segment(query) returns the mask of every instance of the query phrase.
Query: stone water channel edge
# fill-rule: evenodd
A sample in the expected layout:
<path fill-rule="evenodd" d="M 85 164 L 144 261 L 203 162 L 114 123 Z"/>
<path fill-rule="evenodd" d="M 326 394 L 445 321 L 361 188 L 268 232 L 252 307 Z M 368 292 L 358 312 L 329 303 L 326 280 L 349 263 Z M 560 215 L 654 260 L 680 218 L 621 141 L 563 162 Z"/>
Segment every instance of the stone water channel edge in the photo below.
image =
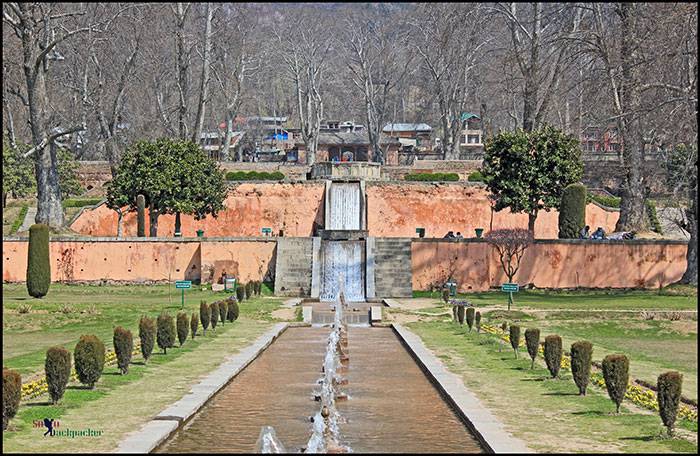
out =
<path fill-rule="evenodd" d="M 115 453 L 149 453 L 158 447 L 194 415 L 220 390 L 257 358 L 289 327 L 289 323 L 280 323 L 258 338 L 255 342 L 231 357 L 199 383 L 191 388 L 191 392 L 161 412 L 139 430 L 126 437 L 118 446 Z M 444 399 L 488 452 L 501 453 L 527 453 L 531 451 L 524 443 L 504 430 L 502 425 L 478 400 L 464 385 L 461 379 L 448 371 L 437 357 L 427 349 L 418 336 L 399 324 L 391 324 L 393 331 Z"/>
<path fill-rule="evenodd" d="M 449 372 L 442 362 L 424 345 L 420 337 L 401 325 L 392 322 L 393 330 L 423 371 L 440 393 L 486 450 L 491 453 L 533 453 L 531 449 L 527 447 L 523 441 L 514 437 L 504 429 L 503 425 L 477 398 L 472 392 L 467 389 L 463 382 L 456 374 Z"/>
<path fill-rule="evenodd" d="M 204 406 L 207 402 L 213 396 L 251 363 L 289 327 L 289 323 L 279 323 L 262 335 L 251 344 L 229 358 L 200 382 L 191 388 L 191 392 L 167 408 L 147 423 L 139 430 L 126 437 L 114 452 L 119 453 L 149 453 L 169 437 L 185 422 Z"/>

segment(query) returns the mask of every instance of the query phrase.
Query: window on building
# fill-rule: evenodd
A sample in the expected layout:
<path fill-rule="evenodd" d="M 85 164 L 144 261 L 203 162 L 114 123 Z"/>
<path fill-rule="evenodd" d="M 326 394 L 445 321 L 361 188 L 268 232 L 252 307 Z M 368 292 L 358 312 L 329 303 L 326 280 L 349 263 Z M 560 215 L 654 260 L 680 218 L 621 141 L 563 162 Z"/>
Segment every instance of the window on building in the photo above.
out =
<path fill-rule="evenodd" d="M 480 142 L 480 136 L 478 135 L 467 135 L 467 143 L 470 144 L 479 144 Z"/>

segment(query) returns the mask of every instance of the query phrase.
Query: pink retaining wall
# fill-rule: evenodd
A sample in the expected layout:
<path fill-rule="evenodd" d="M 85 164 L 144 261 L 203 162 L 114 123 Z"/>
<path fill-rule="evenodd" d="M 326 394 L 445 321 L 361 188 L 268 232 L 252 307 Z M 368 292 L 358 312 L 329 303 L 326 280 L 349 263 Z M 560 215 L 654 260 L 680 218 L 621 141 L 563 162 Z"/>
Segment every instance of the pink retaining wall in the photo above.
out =
<path fill-rule="evenodd" d="M 527 228 L 528 218 L 526 214 L 512 214 L 508 209 L 493 213 L 486 189 L 482 186 L 462 183 L 378 182 L 367 181 L 366 185 L 367 207 L 367 225 L 370 237 L 414 237 L 416 227 L 426 228 L 426 238 L 441 238 L 449 231 L 460 232 L 466 237 L 474 237 L 474 228 L 494 229 L 501 228 Z M 282 229 L 285 236 L 305 237 L 314 235 L 314 225 L 322 226 L 324 222 L 324 181 L 310 181 L 302 183 L 242 183 L 231 188 L 225 202 L 226 209 L 220 212 L 217 218 L 209 217 L 197 222 L 190 216 L 182 216 L 182 231 L 184 237 L 195 236 L 196 230 L 203 229 L 206 236 L 261 236 L 261 227 L 270 227 L 275 235 Z M 102 205 L 94 209 L 85 210 L 71 225 L 71 229 L 83 235 L 98 236 L 116 236 L 117 224 L 117 213 Z M 607 232 L 612 232 L 619 216 L 617 211 L 610 212 L 590 203 L 586 209 L 586 222 L 593 229 L 601 225 Z M 535 236 L 540 239 L 554 239 L 558 237 L 558 211 L 540 211 L 535 226 Z M 164 215 L 159 218 L 158 236 L 172 236 L 174 231 L 174 215 Z M 136 212 L 129 212 L 124 217 L 124 236 L 136 236 Z"/>
<path fill-rule="evenodd" d="M 532 284 L 540 288 L 658 288 L 680 280 L 686 268 L 687 243 L 668 241 L 655 242 L 639 241 L 628 242 L 604 241 L 541 241 L 534 244 L 526 251 L 515 279 L 521 285 Z M 412 277 L 414 290 L 427 290 L 433 285 L 442 285 L 450 275 L 457 281 L 460 291 L 483 291 L 507 282 L 496 251 L 485 242 L 417 240 L 412 243 Z"/>
<path fill-rule="evenodd" d="M 245 281 L 262 279 L 270 267 L 274 268 L 275 240 L 235 240 L 223 242 L 174 241 L 98 240 L 56 240 L 50 242 L 51 270 L 52 281 L 96 281 L 105 280 L 133 282 L 179 280 L 202 280 L 207 283 L 211 277 L 212 266 L 219 269 L 218 280 L 222 268 L 230 275 Z M 28 242 L 3 240 L 3 282 L 22 282 L 26 280 Z"/>
<path fill-rule="evenodd" d="M 77 239 L 62 238 L 50 242 L 52 281 L 95 281 L 106 280 L 134 282 L 178 280 L 218 281 L 224 271 L 243 282 L 273 278 L 276 258 L 276 242 L 274 238 L 260 239 L 194 240 Z M 525 252 L 516 280 L 520 285 L 531 284 L 543 288 L 656 288 L 679 280 L 686 268 L 687 243 L 672 241 L 538 241 Z M 443 283 L 451 276 L 457 281 L 460 291 L 481 291 L 498 286 L 506 281 L 494 249 L 483 241 L 449 241 L 425 239 L 412 241 L 412 270 L 413 290 L 424 290 Z M 3 282 L 24 282 L 26 277 L 28 244 L 26 240 L 3 240 Z"/>

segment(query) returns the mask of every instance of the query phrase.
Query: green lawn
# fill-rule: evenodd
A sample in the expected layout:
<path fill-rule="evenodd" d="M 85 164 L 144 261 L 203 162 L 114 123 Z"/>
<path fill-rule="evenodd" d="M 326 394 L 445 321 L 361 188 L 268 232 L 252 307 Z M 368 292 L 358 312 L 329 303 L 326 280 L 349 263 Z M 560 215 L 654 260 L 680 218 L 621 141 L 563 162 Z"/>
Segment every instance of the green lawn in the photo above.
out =
<path fill-rule="evenodd" d="M 208 330 L 205 336 L 190 339 L 181 347 L 170 349 L 166 356 L 157 348 L 146 366 L 140 356 L 135 356 L 127 376 L 119 375 L 115 365 L 107 366 L 95 390 L 86 390 L 72 382 L 58 406 L 49 405 L 47 394 L 21 403 L 19 414 L 10 422 L 9 432 L 3 432 L 3 451 L 42 452 L 63 452 L 108 451 L 114 448 L 126 433 L 137 429 L 154 415 L 184 395 L 199 378 L 219 365 L 228 356 L 247 346 L 273 324 L 272 311 L 279 307 L 281 300 L 267 296 L 244 301 L 237 322 L 217 326 L 216 331 Z M 137 335 L 138 320 L 141 314 L 157 315 L 162 309 L 174 314 L 180 310 L 180 296 L 173 291 L 171 303 L 167 286 L 72 286 L 52 284 L 49 294 L 42 300 L 28 298 L 23 285 L 3 285 L 3 366 L 19 369 L 26 380 L 28 374 L 42 374 L 45 350 L 52 345 L 64 345 L 71 353 L 79 335 L 91 333 L 98 335 L 109 349 L 112 345 L 112 327 L 122 324 Z M 103 430 L 103 437 L 87 439 L 41 439 L 42 429 L 32 428 L 32 421 L 48 417 L 60 420 L 62 428 L 79 429 L 89 428 Z M 223 298 L 227 294 L 193 290 L 186 292 L 186 312 L 198 311 L 200 298 L 210 302 Z M 23 304 L 32 304 L 31 313 L 19 314 L 16 309 Z M 61 312 L 61 306 L 71 305 L 71 312 Z M 128 413 L 123 409 L 128 403 Z"/>
<path fill-rule="evenodd" d="M 643 310 L 647 309 L 666 310 L 697 310 L 697 290 L 688 289 L 681 287 L 671 287 L 660 292 L 639 290 L 629 291 L 610 290 L 606 291 L 563 291 L 541 290 L 524 290 L 514 294 L 514 304 L 511 309 L 527 308 L 549 310 L 554 309 L 587 310 L 595 309 L 606 310 Z M 478 307 L 498 305 L 505 307 L 507 303 L 507 294 L 499 291 L 473 293 L 458 293 L 458 299 L 467 299 Z M 440 294 L 436 292 L 414 291 L 413 297 L 431 297 L 440 300 Z"/>
<path fill-rule="evenodd" d="M 525 351 L 516 360 L 511 349 L 499 353 L 495 337 L 485 334 L 467 333 L 466 328 L 442 321 L 409 323 L 409 328 L 417 333 L 428 347 L 445 362 L 448 368 L 462 377 L 465 384 L 504 424 L 507 430 L 525 441 L 528 446 L 538 452 L 697 452 L 697 444 L 682 438 L 669 439 L 660 437 L 663 432 L 660 418 L 655 414 L 629 410 L 624 404 L 621 415 L 614 415 L 615 406 L 602 390 L 591 388 L 587 396 L 581 398 L 568 370 L 562 369 L 562 379 L 550 379 L 542 363 L 530 371 L 530 362 Z M 697 425 L 684 424 L 688 428 L 697 430 Z M 679 432 L 692 433 L 688 429 L 684 429 Z"/>
<path fill-rule="evenodd" d="M 633 377 L 655 384 L 659 374 L 669 370 L 677 370 L 684 374 L 683 392 L 686 397 L 697 400 L 697 320 L 645 320 L 639 312 L 630 311 L 635 309 L 672 311 L 677 310 L 697 310 L 696 290 L 680 287 L 671 287 L 660 294 L 656 291 L 600 292 L 559 292 L 527 291 L 518 293 L 516 304 L 510 312 L 506 310 L 505 293 L 496 292 L 459 295 L 463 299 L 467 299 L 483 310 L 483 320 L 499 326 L 504 321 L 521 324 L 524 328 L 533 327 L 541 328 L 542 337 L 549 334 L 558 334 L 562 337 L 565 350 L 576 340 L 588 340 L 594 344 L 594 360 L 600 361 L 609 353 L 624 353 L 630 357 L 630 370 Z M 436 298 L 434 307 L 427 307 L 419 310 L 425 313 L 451 310 Z"/>
<path fill-rule="evenodd" d="M 52 284 L 47 296 L 41 299 L 28 297 L 25 284 L 3 284 L 3 366 L 17 369 L 23 376 L 42 371 L 46 350 L 52 345 L 63 345 L 71 351 L 82 334 L 96 334 L 110 349 L 114 327 L 122 325 L 137 336 L 139 317 L 144 314 L 156 316 L 165 309 L 174 316 L 181 308 L 181 293 L 172 286 L 160 285 L 96 286 Z M 241 304 L 241 316 L 253 319 L 271 320 L 270 312 L 276 308 L 280 302 L 277 298 L 265 297 L 245 302 Z M 199 302 L 203 299 L 209 302 L 225 298 L 227 294 L 201 290 L 197 287 L 185 291 L 185 311 L 189 314 L 199 310 Z M 31 312 L 24 314 L 18 313 L 18 307 L 31 305 Z"/>

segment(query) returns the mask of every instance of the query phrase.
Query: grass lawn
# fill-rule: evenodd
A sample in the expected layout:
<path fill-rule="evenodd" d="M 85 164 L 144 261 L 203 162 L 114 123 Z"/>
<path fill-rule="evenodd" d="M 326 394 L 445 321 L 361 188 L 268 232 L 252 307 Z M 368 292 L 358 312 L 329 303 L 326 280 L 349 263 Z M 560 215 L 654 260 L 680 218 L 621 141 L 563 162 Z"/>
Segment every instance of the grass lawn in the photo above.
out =
<path fill-rule="evenodd" d="M 71 383 L 59 405 L 51 406 L 46 395 L 21 403 L 19 414 L 10 422 L 9 432 L 3 432 L 3 451 L 30 452 L 107 451 L 113 449 L 127 432 L 134 431 L 168 405 L 182 397 L 199 378 L 219 365 L 228 356 L 247 346 L 273 324 L 271 312 L 279 306 L 280 298 L 263 297 L 242 302 L 239 320 L 217 327 L 215 333 L 208 329 L 207 335 L 188 340 L 181 348 L 171 348 L 165 356 L 157 347 L 146 366 L 140 356 L 136 356 L 128 374 L 124 376 L 118 374 L 116 365 L 107 366 L 95 390 L 84 390 L 81 385 Z M 111 349 L 113 326 L 122 325 L 138 335 L 138 318 L 144 313 L 154 316 L 164 309 L 175 315 L 180 308 L 180 296 L 174 293 L 169 303 L 167 286 L 72 286 L 52 284 L 49 294 L 42 300 L 28 298 L 23 285 L 3 285 L 3 367 L 11 367 L 22 371 L 24 381 L 29 373 L 42 374 L 45 350 L 52 345 L 62 345 L 72 352 L 80 334 L 96 333 Z M 32 428 L 32 421 L 46 417 L 58 418 L 62 429 L 100 429 L 104 435 L 96 438 L 42 438 L 43 429 Z M 192 290 L 186 292 L 185 310 L 190 313 L 198 309 L 200 298 L 210 302 L 223 298 L 226 294 Z M 33 307 L 29 314 L 17 314 L 17 306 L 28 303 Z M 62 305 L 71 305 L 71 312 L 61 312 Z"/>
<path fill-rule="evenodd" d="M 562 368 L 561 379 L 549 379 L 548 372 L 542 363 L 531 370 L 526 351 L 522 351 L 519 359 L 515 359 L 512 349 L 499 352 L 495 337 L 485 334 L 467 333 L 466 328 L 442 321 L 411 322 L 408 327 L 419 335 L 427 346 L 443 360 L 449 369 L 462 377 L 465 384 L 504 424 L 507 430 L 525 441 L 531 449 L 541 452 L 697 452 L 697 444 L 682 438 L 669 439 L 661 437 L 664 430 L 657 414 L 631 411 L 623 404 L 621 415 L 614 415 L 615 407 L 605 392 L 591 387 L 587 396 L 581 398 L 568 370 Z"/>
<path fill-rule="evenodd" d="M 644 320 L 640 313 L 631 309 L 658 310 L 697 310 L 696 290 L 674 287 L 661 291 L 636 291 L 608 293 L 602 292 L 559 292 L 527 291 L 518 293 L 515 304 L 510 312 L 506 310 L 506 294 L 501 292 L 465 294 L 459 297 L 469 300 L 482 309 L 483 320 L 499 326 L 503 321 L 520 324 L 523 328 L 536 327 L 541 330 L 542 338 L 549 334 L 558 334 L 562 337 L 564 349 L 568 350 L 572 343 L 579 340 L 587 340 L 594 344 L 594 360 L 600 361 L 609 353 L 625 353 L 630 359 L 630 372 L 633 377 L 655 384 L 660 373 L 670 370 L 677 370 L 684 374 L 683 393 L 686 397 L 697 400 L 697 320 Z M 450 310 L 449 306 L 444 306 L 436 297 L 434 306 L 418 310 L 424 313 L 435 313 Z M 605 312 L 595 312 L 599 309 Z"/>
<path fill-rule="evenodd" d="M 604 310 L 643 310 L 647 309 L 666 310 L 697 310 L 697 289 L 688 289 L 681 287 L 670 287 L 660 292 L 639 290 L 629 291 L 608 290 L 580 291 L 524 290 L 514 294 L 514 300 L 513 311 L 524 308 L 548 310 L 556 309 L 585 310 L 597 309 Z M 499 291 L 459 294 L 457 299 L 467 299 L 478 307 L 498 305 L 507 308 L 507 294 Z M 414 291 L 412 296 L 433 298 L 437 301 L 441 300 L 439 292 Z"/>
<path fill-rule="evenodd" d="M 54 284 L 50 287 L 48 295 L 40 300 L 28 296 L 25 284 L 3 284 L 3 366 L 18 370 L 23 376 L 37 372 L 42 372 L 46 350 L 53 345 L 63 345 L 71 351 L 82 334 L 94 334 L 104 341 L 107 347 L 111 348 L 114 327 L 121 325 L 137 336 L 139 317 L 144 314 L 156 317 L 163 309 L 175 316 L 181 306 L 181 293 L 172 286 L 161 285 L 93 286 Z M 269 297 L 242 302 L 240 308 L 242 317 L 264 320 L 271 320 L 270 312 L 278 306 L 280 300 Z M 200 299 L 209 302 L 225 298 L 228 294 L 201 290 L 195 286 L 185 292 L 185 313 L 199 312 Z M 18 307 L 31 305 L 31 312 L 24 314 L 18 313 Z"/>

